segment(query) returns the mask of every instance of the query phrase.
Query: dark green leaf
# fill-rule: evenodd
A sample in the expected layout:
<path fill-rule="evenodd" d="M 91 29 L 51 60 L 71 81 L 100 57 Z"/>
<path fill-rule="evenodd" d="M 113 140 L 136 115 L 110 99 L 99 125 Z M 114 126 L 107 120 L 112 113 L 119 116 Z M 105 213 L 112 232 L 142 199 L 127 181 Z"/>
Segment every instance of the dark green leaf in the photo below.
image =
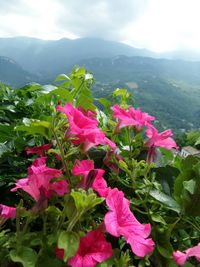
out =
<path fill-rule="evenodd" d="M 22 267 L 35 267 L 35 265 L 37 261 L 37 257 L 38 257 L 36 252 L 32 249 L 28 247 L 21 247 L 15 250 L 11 250 L 10 253 L 11 261 L 20 263 L 24 266 Z"/>
<path fill-rule="evenodd" d="M 63 249 L 64 249 L 64 261 L 67 261 L 70 257 L 74 256 L 77 250 L 78 250 L 79 244 L 79 236 L 74 232 L 70 232 L 62 231 L 59 236 L 58 241 L 58 248 Z"/>

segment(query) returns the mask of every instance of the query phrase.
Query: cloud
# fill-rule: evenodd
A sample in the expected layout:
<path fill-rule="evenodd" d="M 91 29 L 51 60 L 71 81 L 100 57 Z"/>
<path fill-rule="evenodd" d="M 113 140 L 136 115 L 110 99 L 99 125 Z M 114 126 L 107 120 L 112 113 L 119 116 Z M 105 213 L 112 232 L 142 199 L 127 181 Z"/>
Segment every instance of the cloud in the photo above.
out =
<path fill-rule="evenodd" d="M 0 37 L 17 36 L 29 36 L 44 39 L 52 39 L 86 37 L 94 37 L 107 39 L 115 41 L 122 41 L 131 45 L 156 51 L 168 51 L 178 49 L 191 49 L 200 51 L 200 37 L 199 32 L 200 18 L 199 14 L 200 4 L 200 0 L 6 0 L 0 0 Z"/>
<path fill-rule="evenodd" d="M 62 5 L 62 9 L 61 13 L 57 22 L 60 28 L 65 29 L 69 29 L 75 34 L 82 37 L 97 37 L 101 38 L 119 40 L 123 38 L 123 29 L 132 21 L 136 20 L 144 11 L 148 6 L 149 0 L 109 0 L 98 0 L 100 1 L 89 0 L 81 1 L 83 0 L 65 1 L 59 0 L 60 5 Z"/>

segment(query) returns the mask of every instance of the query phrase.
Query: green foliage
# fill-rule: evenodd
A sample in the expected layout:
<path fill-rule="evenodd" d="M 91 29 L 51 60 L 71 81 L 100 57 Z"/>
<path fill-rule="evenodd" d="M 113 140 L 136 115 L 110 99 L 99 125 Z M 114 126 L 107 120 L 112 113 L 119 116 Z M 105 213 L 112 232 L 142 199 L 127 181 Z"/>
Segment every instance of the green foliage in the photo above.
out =
<path fill-rule="evenodd" d="M 72 198 L 73 197 L 77 211 L 80 212 L 85 212 L 85 211 L 90 209 L 103 202 L 105 200 L 102 198 L 97 197 L 95 193 L 90 189 L 87 192 L 83 190 L 76 191 L 72 191 L 71 194 Z"/>
<path fill-rule="evenodd" d="M 64 260 L 65 262 L 71 257 L 75 254 L 79 246 L 79 237 L 77 233 L 73 232 L 68 232 L 62 231 L 59 236 L 58 239 L 58 248 L 63 249 L 64 249 Z"/>
<path fill-rule="evenodd" d="M 172 252 L 177 249 L 184 250 L 198 243 L 200 236 L 200 159 L 193 157 L 182 159 L 163 149 L 159 150 L 159 164 L 146 162 L 147 153 L 146 140 L 141 130 L 137 130 L 133 127 L 127 127 L 120 130 L 120 134 L 116 133 L 115 129 L 117 122 L 112 120 L 111 103 L 107 98 L 94 99 L 103 106 L 101 111 L 94 104 L 94 100 L 90 89 L 94 82 L 93 75 L 83 68 L 75 67 L 69 76 L 62 74 L 57 77 L 54 86 L 42 86 L 38 84 L 31 84 L 19 89 L 12 89 L 1 84 L 0 97 L 1 101 L 0 112 L 0 178 L 1 202 L 8 205 L 17 206 L 17 219 L 5 222 L 0 220 L 0 226 L 5 225 L 5 229 L 1 229 L 0 236 L 0 258 L 5 254 L 4 266 L 8 267 L 10 263 L 18 263 L 25 267 L 40 267 L 44 266 L 55 267 L 66 266 L 66 261 L 76 254 L 81 238 L 92 229 L 102 228 L 103 218 L 107 211 L 105 199 L 98 196 L 96 192 L 89 188 L 79 189 L 81 177 L 73 176 L 72 169 L 77 159 L 81 160 L 92 159 L 96 168 L 105 170 L 104 178 L 110 188 L 118 187 L 130 202 L 130 207 L 137 219 L 143 223 L 150 223 L 152 227 L 152 236 L 155 243 L 155 251 L 143 259 L 134 256 L 124 239 L 107 236 L 113 247 L 113 257 L 97 265 L 102 267 L 115 266 L 159 266 L 174 266 L 172 259 Z M 58 181 L 69 181 L 69 192 L 63 197 L 52 194 L 51 200 L 45 195 L 36 203 L 22 190 L 17 194 L 9 192 L 17 178 L 27 177 L 27 168 L 36 156 L 28 158 L 23 150 L 28 146 L 39 146 L 48 142 L 52 147 L 45 154 L 48 158 L 48 166 L 62 170 L 62 175 Z M 111 153 L 112 170 L 109 169 L 104 160 L 109 150 L 106 146 L 93 148 L 84 154 L 81 146 L 73 145 L 74 139 L 68 135 L 69 123 L 64 116 L 56 111 L 56 105 L 71 102 L 74 106 L 92 110 L 96 112 L 100 127 L 117 146 L 117 154 Z M 117 99 L 123 108 L 127 108 L 133 101 L 132 95 L 125 89 L 116 89 L 112 101 Z M 56 246 L 64 250 L 64 261 L 56 259 L 55 254 Z M 21 196 L 24 200 L 18 201 Z M 53 178 L 52 183 L 57 179 Z"/>
<path fill-rule="evenodd" d="M 199 205 L 200 199 L 200 159 L 196 158 L 190 156 L 181 162 L 181 172 L 177 178 L 175 182 L 174 189 L 174 194 L 177 200 L 182 207 L 184 213 L 188 215 L 196 216 L 200 216 L 200 209 Z"/>
<path fill-rule="evenodd" d="M 27 247 L 21 247 L 16 250 L 11 250 L 10 253 L 11 261 L 20 263 L 24 266 L 22 267 L 35 267 L 37 260 L 37 256 L 36 252 L 32 249 Z"/>

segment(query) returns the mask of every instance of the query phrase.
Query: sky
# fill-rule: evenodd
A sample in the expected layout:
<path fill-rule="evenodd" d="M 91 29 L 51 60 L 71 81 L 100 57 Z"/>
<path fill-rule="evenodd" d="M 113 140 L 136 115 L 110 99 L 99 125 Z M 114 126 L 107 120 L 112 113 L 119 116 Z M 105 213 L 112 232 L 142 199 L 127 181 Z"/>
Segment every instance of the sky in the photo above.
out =
<path fill-rule="evenodd" d="M 200 52 L 200 0 L 0 0 L 0 37 L 26 36 L 49 40 L 55 39 L 68 38 L 72 39 L 84 37 L 88 37 L 101 38 L 109 40 L 123 42 L 132 46 L 140 48 L 145 48 L 157 52 L 165 52 L 177 50 L 190 50 Z"/>

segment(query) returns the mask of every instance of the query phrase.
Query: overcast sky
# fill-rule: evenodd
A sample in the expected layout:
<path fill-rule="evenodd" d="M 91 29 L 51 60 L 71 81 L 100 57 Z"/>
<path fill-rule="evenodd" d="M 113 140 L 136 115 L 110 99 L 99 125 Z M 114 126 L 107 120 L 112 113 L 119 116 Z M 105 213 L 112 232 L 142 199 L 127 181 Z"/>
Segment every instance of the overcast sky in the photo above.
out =
<path fill-rule="evenodd" d="M 0 0 L 0 37 L 23 36 L 29 36 L 44 39 L 74 38 L 83 37 L 95 37 L 124 42 L 136 47 L 144 48 L 159 52 L 188 49 L 200 52 L 200 0 Z"/>

